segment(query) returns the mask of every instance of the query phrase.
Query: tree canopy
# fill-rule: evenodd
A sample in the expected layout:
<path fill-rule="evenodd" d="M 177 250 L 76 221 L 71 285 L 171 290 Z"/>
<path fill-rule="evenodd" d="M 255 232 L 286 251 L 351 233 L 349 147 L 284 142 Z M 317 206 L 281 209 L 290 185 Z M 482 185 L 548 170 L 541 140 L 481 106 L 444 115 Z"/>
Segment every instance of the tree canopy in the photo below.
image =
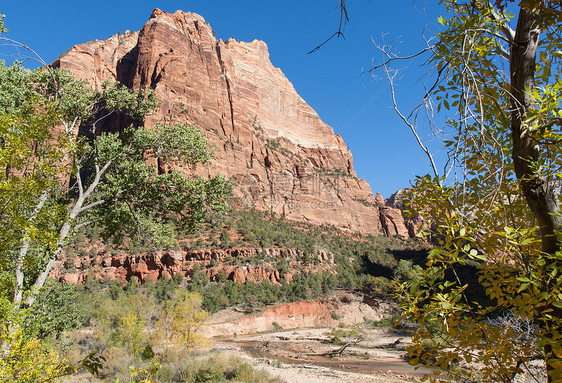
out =
<path fill-rule="evenodd" d="M 434 174 L 418 178 L 412 189 L 410 200 L 412 212 L 423 215 L 427 234 L 436 245 L 431 252 L 422 278 L 403 285 L 403 305 L 405 315 L 416 320 L 421 326 L 414 334 L 410 353 L 412 362 L 437 367 L 436 373 L 464 381 L 495 381 L 510 382 L 528 369 L 532 360 L 544 360 L 550 382 L 562 381 L 562 262 L 561 243 L 560 180 L 562 165 L 562 107 L 561 102 L 562 76 L 562 8 L 558 1 L 473 1 L 440 0 L 444 13 L 439 19 L 441 31 L 427 40 L 427 46 L 418 54 L 400 57 L 384 46 L 379 47 L 384 54 L 383 63 L 372 70 L 383 70 L 391 83 L 395 108 L 419 139 L 419 111 L 427 117 L 434 137 L 439 137 L 448 152 L 449 167 L 441 174 L 434 165 Z M 397 108 L 393 81 L 398 61 L 423 56 L 429 70 L 425 97 L 409 118 Z M 465 274 L 468 267 L 477 267 L 477 277 Z M 424 151 L 432 158 L 420 139 Z"/>
<path fill-rule="evenodd" d="M 141 126 L 144 116 L 155 108 L 157 103 L 150 89 L 135 94 L 119 84 L 107 82 L 98 90 L 92 90 L 65 71 L 46 67 L 32 71 L 26 69 L 18 62 L 8 66 L 2 60 L 0 68 L 0 234 L 3 239 L 0 245 L 0 277 L 3 288 L 2 296 L 18 304 L 24 300 L 30 306 L 73 231 L 84 225 L 99 225 L 104 236 L 118 243 L 128 238 L 162 245 L 172 237 L 176 228 L 191 228 L 211 210 L 227 210 L 230 186 L 220 175 L 206 180 L 192 175 L 192 169 L 199 164 L 205 165 L 212 157 L 212 149 L 206 141 L 203 132 L 186 124 L 167 126 L 159 125 L 150 130 Z M 122 115 L 131 122 L 131 128 L 119 132 L 102 130 L 100 122 L 114 114 Z M 162 159 L 174 170 L 161 174 L 154 165 L 156 158 Z"/>
<path fill-rule="evenodd" d="M 186 124 L 160 125 L 150 130 L 142 126 L 144 117 L 159 104 L 150 89 L 134 93 L 118 83 L 105 82 L 99 90 L 93 90 L 67 72 L 46 66 L 36 70 L 28 70 L 19 62 L 9 65 L 0 60 L 0 237 L 0 337 L 1 353 L 0 378 L 12 381 L 50 380 L 68 371 L 64 363 L 60 363 L 55 352 L 24 332 L 21 324 L 71 237 L 81 226 L 98 225 L 104 238 L 118 244 L 126 239 L 163 246 L 172 240 L 177 230 L 191 229 L 211 211 L 228 210 L 229 184 L 221 175 L 206 179 L 194 175 L 195 166 L 207 164 L 212 157 L 213 148 L 207 143 L 203 131 Z M 106 132 L 100 123 L 114 115 L 130 123 L 130 127 L 121 131 L 111 128 Z M 160 172 L 155 164 L 157 159 L 166 162 L 170 171 Z M 5 32 L 2 13 L 0 15 L 0 35 Z"/>

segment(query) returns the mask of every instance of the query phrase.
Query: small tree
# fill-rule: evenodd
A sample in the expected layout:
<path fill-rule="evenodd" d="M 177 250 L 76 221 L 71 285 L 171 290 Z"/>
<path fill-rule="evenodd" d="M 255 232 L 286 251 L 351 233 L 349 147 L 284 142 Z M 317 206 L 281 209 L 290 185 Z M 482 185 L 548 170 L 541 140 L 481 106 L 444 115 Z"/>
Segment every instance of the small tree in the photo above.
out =
<path fill-rule="evenodd" d="M 134 313 L 129 313 L 125 316 L 120 318 L 119 329 L 117 335 L 117 341 L 126 347 L 130 355 L 139 355 L 145 346 L 145 340 L 146 336 L 142 333 L 145 331 L 146 323 L 142 317 Z"/>
<path fill-rule="evenodd" d="M 207 339 L 200 334 L 200 330 L 208 318 L 208 314 L 201 308 L 202 304 L 202 297 L 197 293 L 181 289 L 176 292 L 176 296 L 172 299 L 165 302 L 156 325 L 157 331 L 157 335 L 161 340 L 164 348 L 169 348 L 172 344 L 181 350 L 192 351 L 207 347 L 208 343 Z"/>

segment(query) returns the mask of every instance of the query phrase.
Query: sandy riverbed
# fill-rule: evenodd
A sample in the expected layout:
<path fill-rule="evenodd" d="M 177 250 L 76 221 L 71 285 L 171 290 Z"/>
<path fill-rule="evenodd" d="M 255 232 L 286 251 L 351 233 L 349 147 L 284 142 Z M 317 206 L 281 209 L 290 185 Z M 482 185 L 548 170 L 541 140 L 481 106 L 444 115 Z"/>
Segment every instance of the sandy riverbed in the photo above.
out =
<path fill-rule="evenodd" d="M 409 340 L 409 333 L 377 328 L 376 323 L 392 314 L 395 309 L 389 302 L 368 300 L 364 297 L 342 292 L 325 300 L 292 303 L 271 307 L 259 313 L 248 315 L 235 310 L 227 310 L 214 315 L 205 330 L 206 336 L 213 337 L 214 349 L 244 355 L 250 362 L 287 382 L 410 382 L 419 380 L 426 371 L 416 370 L 407 363 L 406 344 Z"/>
<path fill-rule="evenodd" d="M 394 383 L 416 381 L 423 375 L 423 371 L 417 371 L 407 363 L 403 342 L 408 335 L 401 333 L 394 333 L 377 330 L 361 330 L 363 340 L 346 347 L 341 354 L 328 355 L 334 351 L 339 351 L 345 344 L 333 344 L 332 329 L 326 328 L 312 329 L 292 330 L 262 334 L 238 336 L 236 338 L 224 337 L 215 340 L 215 349 L 227 352 L 235 352 L 242 355 L 251 363 L 288 382 L 390 382 Z"/>

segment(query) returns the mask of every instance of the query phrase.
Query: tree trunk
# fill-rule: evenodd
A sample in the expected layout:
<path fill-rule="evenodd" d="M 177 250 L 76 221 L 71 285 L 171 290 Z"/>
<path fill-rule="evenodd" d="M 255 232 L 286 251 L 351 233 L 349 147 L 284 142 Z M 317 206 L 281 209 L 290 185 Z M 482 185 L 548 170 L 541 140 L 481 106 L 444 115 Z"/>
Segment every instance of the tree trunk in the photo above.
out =
<path fill-rule="evenodd" d="M 30 245 L 31 239 L 28 234 L 24 234 L 23 240 L 16 262 L 15 272 L 16 280 L 16 284 L 14 290 L 14 303 L 20 304 L 23 298 L 23 293 L 24 277 L 23 266 L 24 260 L 27 255 Z M 37 216 L 41 211 L 43 207 L 49 196 L 48 191 L 43 191 L 37 203 L 28 220 L 29 224 L 33 224 Z"/>
<path fill-rule="evenodd" d="M 513 144 L 512 155 L 516 176 L 519 182 L 521 191 L 540 229 L 542 253 L 553 255 L 561 249 L 560 242 L 556 235 L 556 231 L 561 231 L 562 227 L 561 217 L 557 216 L 559 212 L 558 200 L 553 190 L 553 186 L 537 169 L 541 154 L 531 132 L 526 129 L 524 122 L 526 114 L 533 106 L 531 94 L 535 84 L 535 75 L 536 55 L 538 47 L 540 32 L 537 21 L 537 13 L 526 9 L 521 8 L 515 33 L 515 40 L 511 48 L 510 65 L 512 103 L 511 120 L 511 129 Z M 548 363 L 558 359 L 554 353 L 551 346 L 547 344 L 544 349 L 548 375 L 548 381 L 552 382 L 553 367 Z M 539 324 L 543 330 L 543 337 L 553 339 L 554 335 L 551 330 L 552 323 L 542 315 Z M 562 317 L 560 309 L 553 306 L 542 310 L 554 309 L 554 317 Z M 542 291 L 549 291 L 552 287 L 545 281 L 542 287 Z"/>
<path fill-rule="evenodd" d="M 511 52 L 511 61 L 510 65 L 512 102 L 511 125 L 513 144 L 512 155 L 516 174 L 523 194 L 531 211 L 536 218 L 541 231 L 542 251 L 551 255 L 560 250 L 560 241 L 556 238 L 555 231 L 562 230 L 562 220 L 555 215 L 559 210 L 558 202 L 552 187 L 544 177 L 537 171 L 536 167 L 540 154 L 529 132 L 524 130 L 523 120 L 527 112 L 532 106 L 531 92 L 534 88 L 535 62 L 540 32 L 536 22 L 536 14 L 525 9 L 521 9 L 518 21 L 514 43 Z"/>

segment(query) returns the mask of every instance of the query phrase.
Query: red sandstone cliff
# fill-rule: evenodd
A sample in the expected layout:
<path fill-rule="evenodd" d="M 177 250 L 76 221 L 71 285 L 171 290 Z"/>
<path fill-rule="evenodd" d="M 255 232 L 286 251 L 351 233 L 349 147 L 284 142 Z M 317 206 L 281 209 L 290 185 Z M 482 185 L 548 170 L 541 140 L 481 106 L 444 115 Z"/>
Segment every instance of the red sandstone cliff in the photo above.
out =
<path fill-rule="evenodd" d="M 261 41 L 241 42 L 231 39 L 224 42 L 215 38 L 212 28 L 199 15 L 178 11 L 172 14 L 156 9 L 140 32 L 127 32 L 102 41 L 97 40 L 75 46 L 52 65 L 67 69 L 96 88 L 106 79 L 117 80 L 134 90 L 152 87 L 161 103 L 159 110 L 147 119 L 146 125 L 150 127 L 160 122 L 167 123 L 186 121 L 203 129 L 209 141 L 217 147 L 216 158 L 209 168 L 197 170 L 204 175 L 222 173 L 234 184 L 234 203 L 285 215 L 289 219 L 318 224 L 327 223 L 342 228 L 365 233 L 409 236 L 400 211 L 391 207 L 380 208 L 382 198 L 376 201 L 367 182 L 356 177 L 351 154 L 341 137 L 335 133 L 298 94 L 284 74 L 270 63 L 266 44 Z"/>

